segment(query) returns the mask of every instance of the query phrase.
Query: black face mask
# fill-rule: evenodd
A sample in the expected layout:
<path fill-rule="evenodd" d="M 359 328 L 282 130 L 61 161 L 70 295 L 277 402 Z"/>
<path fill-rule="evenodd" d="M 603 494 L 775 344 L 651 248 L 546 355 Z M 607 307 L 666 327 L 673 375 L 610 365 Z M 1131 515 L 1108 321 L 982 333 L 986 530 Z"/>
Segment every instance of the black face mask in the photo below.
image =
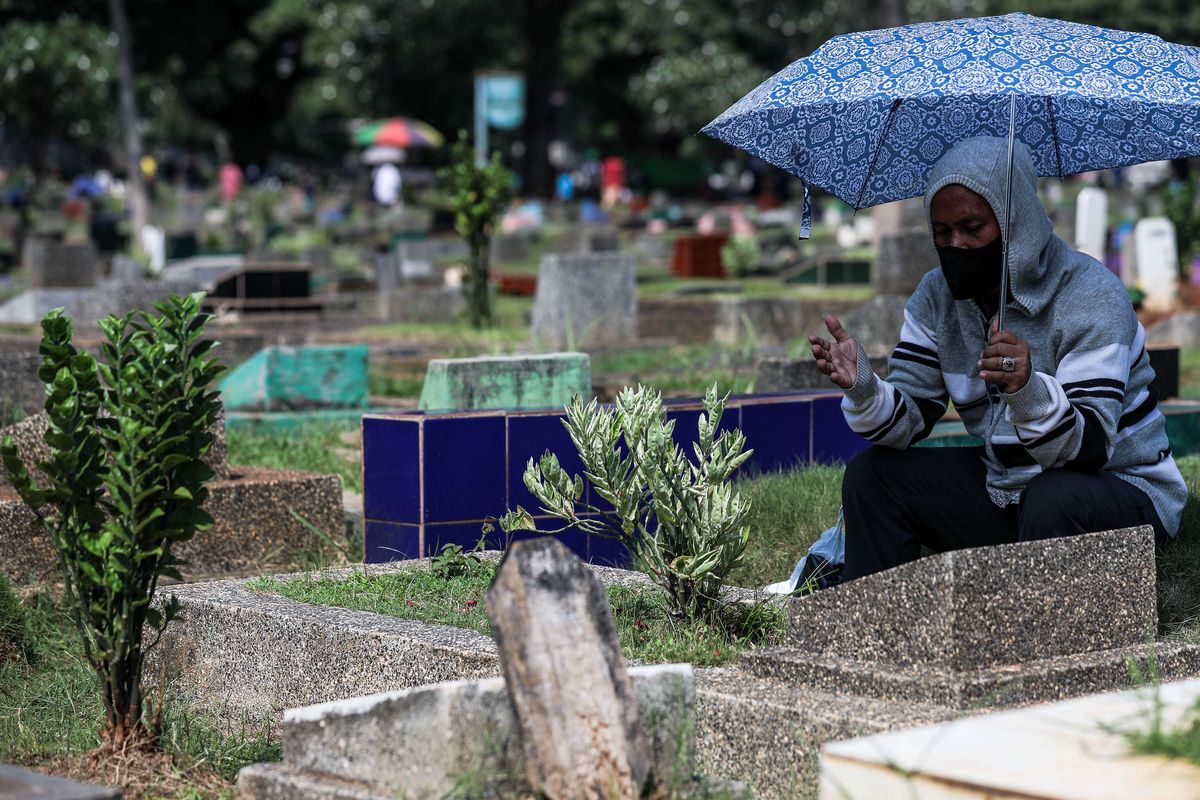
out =
<path fill-rule="evenodd" d="M 977 248 L 936 247 L 944 277 L 954 298 L 959 301 L 985 297 L 1000 286 L 1003 260 L 1003 236 L 997 236 L 992 242 Z"/>

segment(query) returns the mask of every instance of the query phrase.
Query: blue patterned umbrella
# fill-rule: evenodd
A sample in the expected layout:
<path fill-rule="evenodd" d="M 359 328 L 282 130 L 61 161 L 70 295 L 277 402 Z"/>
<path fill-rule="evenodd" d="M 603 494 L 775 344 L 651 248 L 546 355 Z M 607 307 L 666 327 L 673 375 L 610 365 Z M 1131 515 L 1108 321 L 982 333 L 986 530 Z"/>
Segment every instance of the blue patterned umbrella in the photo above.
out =
<path fill-rule="evenodd" d="M 929 168 L 958 141 L 977 136 L 1014 136 L 1029 148 L 1040 176 L 1054 176 L 1200 154 L 1200 49 L 1168 43 L 1158 37 L 1018 14 L 920 24 L 838 36 L 761 84 L 705 127 L 702 132 L 766 160 L 805 181 L 804 237 L 809 229 L 808 183 L 818 186 L 857 208 L 923 194 Z"/>

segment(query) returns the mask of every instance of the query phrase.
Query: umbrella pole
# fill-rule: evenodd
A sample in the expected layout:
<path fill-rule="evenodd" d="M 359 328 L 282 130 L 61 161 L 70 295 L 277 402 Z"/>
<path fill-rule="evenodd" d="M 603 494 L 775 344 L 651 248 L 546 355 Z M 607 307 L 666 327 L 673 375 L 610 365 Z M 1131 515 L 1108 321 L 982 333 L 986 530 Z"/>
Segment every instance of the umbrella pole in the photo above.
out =
<path fill-rule="evenodd" d="M 1013 177 L 1014 161 L 1016 94 L 1010 95 L 1010 114 L 1008 144 L 1008 164 L 1005 197 L 1005 215 L 1004 228 L 1002 234 L 1004 238 L 1002 269 L 998 318 L 998 330 L 1005 330 L 1005 312 L 1009 291 L 1009 247 L 1011 236 L 1011 197 Z"/>

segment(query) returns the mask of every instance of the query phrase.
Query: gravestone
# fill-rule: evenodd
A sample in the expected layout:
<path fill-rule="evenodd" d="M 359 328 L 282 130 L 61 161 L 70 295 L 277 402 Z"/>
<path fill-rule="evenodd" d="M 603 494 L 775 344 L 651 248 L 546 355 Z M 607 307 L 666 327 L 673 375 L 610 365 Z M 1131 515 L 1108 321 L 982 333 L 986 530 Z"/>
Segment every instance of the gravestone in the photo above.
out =
<path fill-rule="evenodd" d="M 466 775 L 481 778 L 480 797 L 511 798 L 531 796 L 526 776 L 522 743 L 511 700 L 501 677 L 478 680 L 458 680 L 418 686 L 288 710 L 283 717 L 283 763 L 262 763 L 243 768 L 237 778 L 238 797 L 247 800 L 324 800 L 353 797 L 357 800 L 391 800 L 397 797 L 425 800 L 459 797 Z M 694 770 L 694 676 L 690 664 L 630 667 L 629 673 L 642 720 L 646 720 L 654 775 L 667 777 L 666 783 L 685 784 Z M 348 785 L 355 787 L 353 795 L 339 793 Z M 444 659 L 444 653 L 429 655 L 434 660 Z M 731 793 L 715 795 L 735 800 Z"/>
<path fill-rule="evenodd" d="M 626 344 L 636 340 L 637 322 L 637 307 L 634 257 L 628 254 L 551 254 L 543 257 L 540 264 L 531 326 L 533 339 L 541 346 L 559 350 L 577 347 Z"/>
<path fill-rule="evenodd" d="M 873 278 L 876 295 L 911 295 L 925 273 L 939 264 L 937 253 L 933 246 L 929 225 L 921 198 L 911 198 L 879 206 L 872 215 L 875 222 L 874 239 L 877 255 Z"/>
<path fill-rule="evenodd" d="M 35 351 L 0 351 L 0 424 L 6 424 L 20 418 L 37 413 L 43 409 L 45 400 L 45 385 L 37 375 L 42 362 L 42 356 Z"/>
<path fill-rule="evenodd" d="M 1136 223 L 1132 236 L 1132 270 L 1123 264 L 1122 278 L 1127 286 L 1137 285 L 1145 294 L 1143 308 L 1148 311 L 1167 312 L 1175 308 L 1178 302 L 1178 255 L 1174 226 L 1168 219 L 1161 217 L 1153 217 L 1140 220 Z"/>
<path fill-rule="evenodd" d="M 593 574 L 553 536 L 514 543 L 501 563 L 487 595 L 488 615 L 521 735 L 529 782 L 534 790 L 553 800 L 641 797 L 651 773 L 650 753 L 605 592 Z"/>
<path fill-rule="evenodd" d="M 111 276 L 114 281 L 129 283 L 138 282 L 145 280 L 145 269 L 139 260 L 126 256 L 118 255 L 113 258 L 111 268 Z"/>
<path fill-rule="evenodd" d="M 98 258 L 95 248 L 90 244 L 65 244 L 46 239 L 32 238 L 26 243 L 25 260 L 29 270 L 30 286 L 34 289 L 75 289 L 93 287 L 96 282 Z"/>
<path fill-rule="evenodd" d="M 728 234 L 715 233 L 679 236 L 674 242 L 671 266 L 672 274 L 679 277 L 694 277 L 725 278 L 725 274 L 721 255 L 721 250 L 729 239 Z"/>
<path fill-rule="evenodd" d="M 527 260 L 530 255 L 529 236 L 524 234 L 501 234 L 493 237 L 491 244 L 491 260 L 497 262 Z"/>
<path fill-rule="evenodd" d="M 429 411 L 471 411 L 497 409 L 511 410 L 561 408 L 577 394 L 589 399 L 592 392 L 590 360 L 586 353 L 549 353 L 551 354 L 447 359 L 434 359 L 429 362 L 418 408 Z"/>
<path fill-rule="evenodd" d="M 324 346 L 267 347 L 223 376 L 220 387 L 225 408 L 234 411 L 280 412 L 319 409 L 366 409 L 368 402 L 367 372 L 368 350 L 367 345 L 328 345 Z"/>
<path fill-rule="evenodd" d="M 34 772 L 8 765 L 0 764 L 0 800 L 121 800 L 121 791 L 113 787 L 84 784 Z"/>
<path fill-rule="evenodd" d="M 1107 255 L 1108 210 L 1107 193 L 1102 189 L 1094 187 L 1085 187 L 1079 192 L 1076 202 L 1075 237 L 1076 249 L 1104 263 Z"/>
<path fill-rule="evenodd" d="M 939 266 L 939 260 L 929 230 L 925 228 L 917 228 L 882 236 L 874 272 L 874 286 L 877 295 L 893 294 L 906 296 L 912 294 L 926 273 Z"/>
<path fill-rule="evenodd" d="M 762 676 L 801 682 L 818 689 L 956 709 L 1017 705 L 1115 688 L 1130 684 L 1129 658 L 1155 658 L 1162 675 L 1176 677 L 1200 672 L 1200 647 L 1165 641 L 1154 642 L 1157 625 L 1154 531 L 1147 527 L 941 553 L 791 601 L 785 646 L 751 651 L 745 658 L 750 671 Z"/>

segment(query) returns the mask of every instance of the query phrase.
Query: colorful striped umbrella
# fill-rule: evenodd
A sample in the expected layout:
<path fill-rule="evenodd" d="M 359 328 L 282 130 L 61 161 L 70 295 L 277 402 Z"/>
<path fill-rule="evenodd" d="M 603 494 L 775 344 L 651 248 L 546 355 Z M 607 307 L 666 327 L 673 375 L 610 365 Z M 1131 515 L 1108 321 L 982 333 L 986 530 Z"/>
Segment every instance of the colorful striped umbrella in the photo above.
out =
<path fill-rule="evenodd" d="M 402 117 L 394 117 L 368 124 L 356 131 L 354 135 L 355 144 L 362 147 L 377 146 L 390 146 L 402 148 L 425 147 L 440 147 L 443 142 L 443 137 L 435 128 L 421 121 Z"/>

